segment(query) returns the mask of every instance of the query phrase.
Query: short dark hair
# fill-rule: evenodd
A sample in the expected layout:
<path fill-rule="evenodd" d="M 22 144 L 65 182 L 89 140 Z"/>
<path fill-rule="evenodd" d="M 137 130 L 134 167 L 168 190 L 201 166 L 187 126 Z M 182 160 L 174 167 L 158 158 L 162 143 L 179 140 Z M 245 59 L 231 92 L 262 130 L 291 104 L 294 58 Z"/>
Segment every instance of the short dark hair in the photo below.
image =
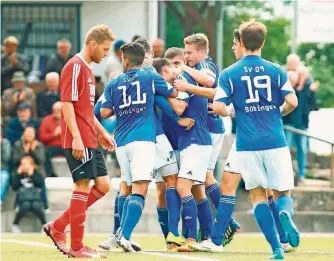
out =
<path fill-rule="evenodd" d="M 142 38 L 141 37 L 140 35 L 134 35 L 132 38 L 131 42 L 133 42 L 137 40 L 138 38 Z"/>
<path fill-rule="evenodd" d="M 152 53 L 152 49 L 150 43 L 145 39 L 146 38 L 140 37 L 133 42 L 134 43 L 136 43 L 140 44 L 144 47 L 145 53 Z"/>
<path fill-rule="evenodd" d="M 121 50 L 125 58 L 129 59 L 132 65 L 136 66 L 138 65 L 142 65 L 143 62 L 145 57 L 145 51 L 142 45 L 137 43 L 128 43 L 130 44 L 125 44 L 121 46 Z"/>
<path fill-rule="evenodd" d="M 254 21 L 256 20 L 251 20 L 247 22 L 242 24 L 239 26 L 242 43 L 243 43 L 246 49 L 246 50 L 253 51 L 260 49 L 264 42 L 267 33 L 267 29 L 265 25 L 262 23 Z"/>
<path fill-rule="evenodd" d="M 241 40 L 240 29 L 235 29 L 233 33 L 233 37 L 239 42 L 241 42 Z"/>
<path fill-rule="evenodd" d="M 167 49 L 164 55 L 164 58 L 171 59 L 172 59 L 177 56 L 184 56 L 184 50 L 181 48 L 176 47 L 172 47 Z"/>
<path fill-rule="evenodd" d="M 153 61 L 152 65 L 160 75 L 161 72 L 163 67 L 166 66 L 171 66 L 171 65 L 168 59 L 164 58 L 154 58 Z"/>

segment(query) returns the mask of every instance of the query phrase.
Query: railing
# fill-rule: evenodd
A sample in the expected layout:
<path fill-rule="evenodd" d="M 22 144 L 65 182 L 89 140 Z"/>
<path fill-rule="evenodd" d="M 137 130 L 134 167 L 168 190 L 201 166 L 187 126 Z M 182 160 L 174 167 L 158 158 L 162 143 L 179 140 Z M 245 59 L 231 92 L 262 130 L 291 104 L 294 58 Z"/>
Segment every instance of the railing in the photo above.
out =
<path fill-rule="evenodd" d="M 300 135 L 301 135 L 317 140 L 321 142 L 329 144 L 331 147 L 330 165 L 331 173 L 330 187 L 333 188 L 334 188 L 334 141 L 331 141 L 327 140 L 311 135 L 306 131 L 301 130 L 290 126 L 284 126 L 284 129 Z"/>

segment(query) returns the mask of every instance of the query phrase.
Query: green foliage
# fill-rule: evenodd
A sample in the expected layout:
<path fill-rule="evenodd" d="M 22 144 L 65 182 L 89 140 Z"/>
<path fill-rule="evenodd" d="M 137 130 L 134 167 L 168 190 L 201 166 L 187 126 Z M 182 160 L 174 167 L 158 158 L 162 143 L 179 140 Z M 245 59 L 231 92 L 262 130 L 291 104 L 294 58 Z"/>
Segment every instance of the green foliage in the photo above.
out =
<path fill-rule="evenodd" d="M 269 1 L 224 1 L 224 22 L 223 45 L 223 66 L 227 67 L 235 62 L 235 58 L 231 49 L 233 41 L 233 32 L 242 22 L 247 21 L 252 18 L 262 22 L 267 26 L 268 32 L 262 55 L 265 59 L 281 64 L 285 64 L 286 57 L 290 52 L 289 42 L 290 38 L 290 22 L 284 18 L 273 16 L 273 10 Z M 334 44 L 329 45 L 313 44 L 303 44 L 298 47 L 298 53 L 308 66 L 312 67 L 312 75 L 315 80 L 319 80 L 321 84 L 317 94 L 320 107 L 334 107 Z M 172 46 L 183 47 L 183 39 L 184 37 L 183 26 L 170 9 L 166 7 L 166 44 L 167 48 Z M 207 33 L 197 22 L 192 28 L 194 33 L 201 32 Z M 184 13 L 182 5 L 178 2 L 174 2 L 177 9 Z M 204 2 L 194 2 L 194 6 L 198 7 Z M 204 18 L 208 17 L 207 11 L 201 13 Z M 289 4 L 290 0 L 285 3 Z"/>
<path fill-rule="evenodd" d="M 317 92 L 317 98 L 320 107 L 325 108 L 330 107 L 334 107 L 334 44 L 301 44 L 298 48 L 298 53 L 307 66 L 311 68 L 311 73 L 314 79 L 320 81 L 320 86 Z"/>

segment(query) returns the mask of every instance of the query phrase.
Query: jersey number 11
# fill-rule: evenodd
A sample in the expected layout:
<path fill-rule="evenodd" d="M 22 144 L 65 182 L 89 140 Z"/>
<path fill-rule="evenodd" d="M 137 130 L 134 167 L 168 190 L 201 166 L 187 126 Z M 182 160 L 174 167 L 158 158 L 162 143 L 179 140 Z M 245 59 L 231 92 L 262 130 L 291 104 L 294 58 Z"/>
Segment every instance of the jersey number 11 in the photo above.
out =
<path fill-rule="evenodd" d="M 128 107 L 132 104 L 145 104 L 146 102 L 146 93 L 141 94 L 140 86 L 140 82 L 138 81 L 134 81 L 136 82 L 132 82 L 131 85 L 136 86 L 136 97 L 137 99 L 133 101 L 131 100 L 131 96 L 128 96 L 127 98 L 126 91 L 126 86 L 119 86 L 118 89 L 122 90 L 123 100 L 123 104 L 118 107 L 121 109 L 127 107 Z"/>

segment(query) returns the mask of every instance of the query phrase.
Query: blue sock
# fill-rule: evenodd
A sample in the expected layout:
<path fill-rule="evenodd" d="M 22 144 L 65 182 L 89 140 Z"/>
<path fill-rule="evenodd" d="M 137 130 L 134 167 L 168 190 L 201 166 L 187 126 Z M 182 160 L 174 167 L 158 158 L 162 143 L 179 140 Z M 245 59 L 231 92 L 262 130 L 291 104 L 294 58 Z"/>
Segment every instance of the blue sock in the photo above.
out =
<path fill-rule="evenodd" d="M 265 236 L 270 245 L 271 245 L 273 252 L 278 248 L 282 248 L 281 246 L 275 226 L 274 218 L 273 217 L 269 207 L 267 203 L 264 202 L 262 203 L 257 204 L 254 210 L 254 214 L 258 224 L 262 232 Z"/>
<path fill-rule="evenodd" d="M 145 202 L 144 197 L 140 195 L 134 194 L 135 195 L 131 195 L 127 208 L 127 213 L 122 229 L 122 234 L 126 240 L 129 240 L 133 231 L 135 227 L 139 221 L 142 214 L 142 211 L 144 207 Z"/>
<path fill-rule="evenodd" d="M 206 195 L 208 196 L 215 207 L 216 209 L 217 210 L 219 206 L 220 196 L 220 187 L 218 183 L 215 183 L 213 184 L 207 188 L 206 189 Z"/>
<path fill-rule="evenodd" d="M 217 245 L 222 245 L 223 237 L 224 237 L 224 233 L 227 227 L 230 222 L 235 205 L 236 198 L 235 196 L 221 195 L 220 197 L 220 201 L 219 206 L 216 212 L 216 217 L 211 234 L 212 242 Z"/>
<path fill-rule="evenodd" d="M 211 234 L 213 225 L 213 214 L 212 209 L 209 202 L 208 198 L 205 198 L 196 202 L 197 206 L 198 214 L 198 218 L 201 230 L 203 233 L 203 237 L 207 239 Z"/>
<path fill-rule="evenodd" d="M 127 197 L 125 196 L 120 196 L 119 194 L 118 199 L 118 212 L 120 223 L 121 224 L 122 217 L 123 215 L 123 208 L 125 201 Z"/>
<path fill-rule="evenodd" d="M 288 243 L 288 239 L 284 230 L 282 226 L 280 221 L 278 212 L 276 206 L 275 200 L 274 200 L 273 196 L 269 196 L 268 199 L 269 206 L 274 218 L 276 227 L 279 234 L 281 244 L 282 243 Z"/>
<path fill-rule="evenodd" d="M 161 208 L 157 207 L 158 219 L 158 223 L 159 221 L 160 226 L 166 240 L 169 230 L 168 223 L 169 213 L 167 208 Z"/>
<path fill-rule="evenodd" d="M 168 212 L 168 225 L 169 231 L 175 235 L 175 236 L 179 236 L 178 227 L 178 226 L 180 219 L 181 205 L 181 201 L 175 187 L 167 187 L 166 192 L 166 201 Z"/>
<path fill-rule="evenodd" d="M 198 213 L 195 199 L 194 199 L 193 195 L 191 195 L 183 198 L 181 198 L 181 203 L 183 208 L 182 210 L 182 214 L 184 217 L 185 223 L 188 230 L 188 238 L 191 238 L 197 240 L 198 233 L 197 232 L 197 219 Z"/>
<path fill-rule="evenodd" d="M 129 200 L 130 200 L 132 195 L 131 194 L 127 196 L 124 202 L 122 212 L 121 221 L 120 225 L 122 229 L 123 228 L 125 220 L 127 215 L 128 207 Z"/>
<path fill-rule="evenodd" d="M 114 225 L 113 234 L 115 234 L 117 230 L 120 226 L 120 217 L 118 209 L 119 196 L 119 192 L 117 192 L 116 195 L 114 203 Z"/>
<path fill-rule="evenodd" d="M 291 216 L 291 218 L 294 214 L 294 208 L 293 201 L 291 197 L 286 195 L 281 195 L 276 201 L 276 207 L 278 214 L 283 210 L 287 211 Z"/>
<path fill-rule="evenodd" d="M 188 232 L 189 232 L 187 227 L 186 224 L 183 214 L 181 214 L 182 220 L 182 235 L 184 238 L 188 238 Z M 181 213 L 183 213 L 182 209 L 181 208 Z"/>

